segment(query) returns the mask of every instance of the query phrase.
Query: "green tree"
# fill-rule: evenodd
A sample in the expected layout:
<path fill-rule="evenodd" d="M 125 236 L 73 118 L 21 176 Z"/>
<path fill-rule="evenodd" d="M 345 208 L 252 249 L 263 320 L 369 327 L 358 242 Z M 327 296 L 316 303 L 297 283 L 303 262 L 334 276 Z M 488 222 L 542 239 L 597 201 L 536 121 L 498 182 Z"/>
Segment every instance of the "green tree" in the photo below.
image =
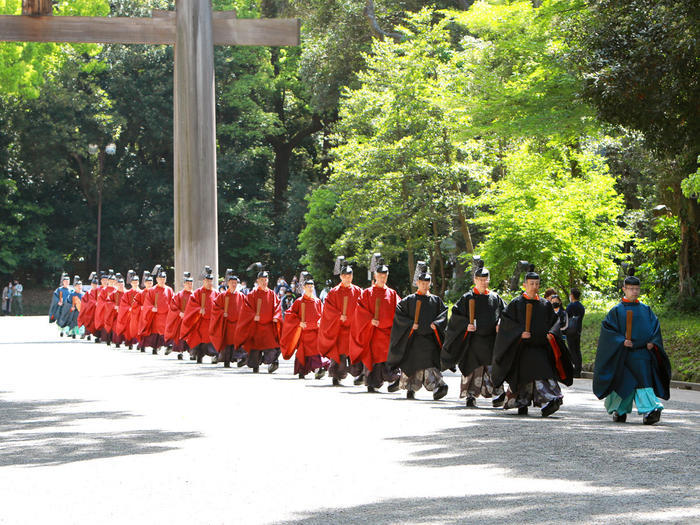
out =
<path fill-rule="evenodd" d="M 551 150 L 544 155 L 525 143 L 505 158 L 506 176 L 494 184 L 480 199 L 483 210 L 474 221 L 488 228 L 488 238 L 478 247 L 493 273 L 493 280 L 498 283 L 510 277 L 518 260 L 527 260 L 536 265 L 542 275 L 543 281 L 567 292 L 573 287 L 586 283 L 598 288 L 605 288 L 614 282 L 618 274 L 616 260 L 628 233 L 617 224 L 624 209 L 622 197 L 615 191 L 615 179 L 609 175 L 604 158 L 585 150 L 577 155 L 576 160 L 580 168 L 580 176 L 574 179 L 569 174 L 568 152 Z"/>
<path fill-rule="evenodd" d="M 697 199 L 683 195 L 682 180 L 697 171 L 700 152 L 700 71 L 698 61 L 700 54 L 700 10 L 695 2 L 680 0 L 660 0 L 652 3 L 639 0 L 603 0 L 591 4 L 584 15 L 574 20 L 572 35 L 577 51 L 572 55 L 580 70 L 585 89 L 584 94 L 595 106 L 602 118 L 606 121 L 640 131 L 649 145 L 661 159 L 668 159 L 670 170 L 658 174 L 659 196 L 679 217 L 681 241 L 678 263 L 680 296 L 689 297 L 695 293 L 700 271 L 700 207 Z"/>

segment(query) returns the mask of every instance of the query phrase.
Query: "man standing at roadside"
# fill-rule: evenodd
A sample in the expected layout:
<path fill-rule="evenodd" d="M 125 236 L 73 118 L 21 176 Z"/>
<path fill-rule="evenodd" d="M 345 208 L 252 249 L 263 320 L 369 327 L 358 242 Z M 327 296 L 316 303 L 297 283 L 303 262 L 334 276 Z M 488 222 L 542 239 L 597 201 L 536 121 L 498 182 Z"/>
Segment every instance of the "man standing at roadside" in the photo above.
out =
<path fill-rule="evenodd" d="M 15 315 L 23 316 L 23 301 L 22 303 L 23 285 L 17 280 L 15 279 L 13 289 L 13 298 L 12 302 L 14 306 Z"/>

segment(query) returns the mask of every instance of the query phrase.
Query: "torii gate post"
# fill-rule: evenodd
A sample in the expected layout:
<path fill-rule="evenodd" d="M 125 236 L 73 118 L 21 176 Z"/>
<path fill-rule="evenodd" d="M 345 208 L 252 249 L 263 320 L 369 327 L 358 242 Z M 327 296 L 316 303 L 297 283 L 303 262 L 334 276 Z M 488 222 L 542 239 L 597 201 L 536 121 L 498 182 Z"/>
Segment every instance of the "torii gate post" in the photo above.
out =
<path fill-rule="evenodd" d="M 23 15 L 0 16 L 0 41 L 76 42 L 87 43 L 175 44 L 174 93 L 174 241 L 176 282 L 185 270 L 197 276 L 205 265 L 210 265 L 218 276 L 216 141 L 214 63 L 213 45 L 244 45 L 279 46 L 300 45 L 300 22 L 296 19 L 237 19 L 234 12 L 212 12 L 211 0 L 176 0 L 176 12 L 154 11 L 152 18 L 103 17 L 51 17 L 51 2 L 47 0 L 23 0 Z"/>

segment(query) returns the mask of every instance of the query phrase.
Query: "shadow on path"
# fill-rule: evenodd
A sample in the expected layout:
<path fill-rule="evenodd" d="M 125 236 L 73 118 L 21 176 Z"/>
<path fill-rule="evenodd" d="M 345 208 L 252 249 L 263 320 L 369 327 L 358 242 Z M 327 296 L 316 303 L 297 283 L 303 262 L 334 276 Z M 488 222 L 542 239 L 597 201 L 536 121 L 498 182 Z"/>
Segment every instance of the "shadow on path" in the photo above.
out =
<path fill-rule="evenodd" d="M 129 455 L 157 453 L 175 449 L 174 442 L 201 437 L 199 432 L 172 432 L 154 429 L 107 432 L 82 432 L 69 429 L 62 431 L 60 427 L 73 425 L 85 420 L 118 420 L 137 416 L 125 412 L 80 410 L 80 406 L 87 401 L 68 399 L 45 401 L 9 401 L 0 399 L 0 467 L 20 465 L 36 466 L 57 465 L 80 461 Z"/>

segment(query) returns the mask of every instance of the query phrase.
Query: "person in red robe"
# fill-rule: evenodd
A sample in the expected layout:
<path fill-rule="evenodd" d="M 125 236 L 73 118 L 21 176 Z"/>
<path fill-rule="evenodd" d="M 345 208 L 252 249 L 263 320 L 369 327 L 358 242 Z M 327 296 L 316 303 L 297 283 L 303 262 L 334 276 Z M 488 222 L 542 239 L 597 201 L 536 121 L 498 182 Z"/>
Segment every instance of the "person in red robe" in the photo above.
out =
<path fill-rule="evenodd" d="M 247 295 L 241 309 L 234 338 L 236 347 L 243 347 L 248 354 L 247 363 L 254 373 L 258 373 L 261 363 L 268 364 L 268 373 L 273 373 L 279 366 L 279 345 L 282 314 L 279 300 L 274 291 L 268 288 L 269 275 L 268 271 L 260 270 L 257 275 L 257 287 Z"/>
<path fill-rule="evenodd" d="M 211 342 L 224 362 L 224 367 L 229 367 L 232 360 L 239 361 L 241 367 L 245 362 L 246 352 L 235 346 L 235 332 L 241 308 L 246 297 L 238 289 L 239 278 L 234 274 L 232 269 L 227 269 L 225 277 L 227 288 L 225 292 L 218 294 L 214 302 L 209 328 Z"/>
<path fill-rule="evenodd" d="M 191 356 L 196 357 L 197 363 L 202 364 L 204 354 L 211 355 L 213 364 L 218 363 L 218 354 L 211 344 L 209 328 L 214 303 L 217 293 L 214 289 L 214 276 L 211 268 L 206 265 L 203 277 L 203 285 L 191 295 L 186 307 L 181 327 L 181 337 L 185 339 L 190 349 Z"/>
<path fill-rule="evenodd" d="M 314 296 L 314 280 L 308 277 L 303 284 L 304 293 L 301 298 L 296 299 L 290 308 L 285 312 L 280 343 L 281 352 L 284 359 L 290 359 L 296 353 L 294 372 L 301 380 L 309 373 L 316 370 L 316 379 L 322 378 L 329 365 L 329 360 L 321 356 L 318 347 L 318 332 L 322 310 L 322 302 Z"/>
<path fill-rule="evenodd" d="M 377 391 L 385 381 L 390 383 L 388 388 L 389 392 L 398 392 L 400 373 L 396 370 L 391 369 L 386 363 L 389 349 L 391 332 L 396 306 L 400 298 L 396 291 L 387 286 L 389 268 L 380 260 L 374 273 L 374 285 L 362 291 L 351 327 L 350 358 L 353 363 L 363 362 L 364 368 L 365 382 L 368 392 L 373 393 Z"/>
<path fill-rule="evenodd" d="M 139 324 L 139 335 L 142 339 L 142 343 L 143 347 L 151 347 L 153 355 L 157 355 L 159 347 L 165 346 L 165 326 L 169 309 L 170 302 L 174 293 L 171 287 L 166 285 L 167 272 L 158 264 L 152 273 L 156 276 L 156 285 L 145 292 Z"/>
<path fill-rule="evenodd" d="M 131 350 L 135 341 L 131 333 L 130 327 L 131 313 L 131 308 L 136 294 L 140 293 L 139 282 L 139 276 L 132 270 L 127 271 L 127 280 L 130 285 L 130 289 L 126 291 L 121 295 L 116 323 L 116 332 L 123 337 L 123 342 Z"/>
<path fill-rule="evenodd" d="M 363 380 L 362 374 L 363 366 L 361 362 L 349 366 L 350 329 L 355 310 L 362 292 L 361 288 L 352 284 L 353 276 L 353 268 L 346 264 L 342 264 L 340 270 L 341 283 L 329 291 L 325 299 L 319 330 L 318 344 L 320 353 L 331 360 L 329 371 L 334 386 L 340 386 L 340 381 L 346 377 L 349 371 L 356 379 L 354 384 L 361 384 Z"/>
<path fill-rule="evenodd" d="M 145 271 L 142 276 L 142 280 L 144 288 L 134 295 L 133 301 L 131 307 L 129 336 L 131 340 L 136 342 L 138 351 L 145 352 L 145 348 L 141 337 L 139 334 L 139 328 L 142 309 L 147 292 L 152 288 L 154 284 L 153 277 L 149 271 Z"/>
<path fill-rule="evenodd" d="M 123 333 L 118 330 L 118 317 L 121 304 L 121 299 L 126 293 L 123 276 L 117 273 L 116 285 L 116 289 L 108 295 L 106 302 L 104 328 L 109 334 L 108 347 L 111 343 L 115 343 L 115 348 L 120 348 L 121 344 L 125 339 Z"/>
<path fill-rule="evenodd" d="M 109 333 L 105 327 L 105 321 L 107 310 L 107 298 L 116 288 L 116 277 L 113 270 L 110 269 L 108 273 L 103 273 L 101 277 L 101 286 L 97 296 L 95 316 L 95 328 L 97 331 L 96 343 L 103 342 L 101 341 L 109 342 Z"/>
<path fill-rule="evenodd" d="M 78 326 L 84 326 L 84 333 L 81 338 L 86 337 L 89 341 L 93 335 L 96 335 L 95 322 L 96 299 L 99 288 L 99 282 L 96 272 L 92 272 L 89 279 L 91 284 L 90 290 L 85 293 L 81 301 L 81 308 L 78 320 Z"/>
<path fill-rule="evenodd" d="M 168 355 L 174 351 L 178 354 L 177 360 L 182 360 L 184 351 L 190 350 L 186 342 L 181 336 L 181 330 L 182 322 L 189 299 L 193 292 L 193 279 L 190 272 L 184 272 L 183 279 L 183 290 L 173 295 L 170 304 L 170 309 L 167 316 L 164 336 L 166 341 L 167 347 L 164 355 Z"/>

